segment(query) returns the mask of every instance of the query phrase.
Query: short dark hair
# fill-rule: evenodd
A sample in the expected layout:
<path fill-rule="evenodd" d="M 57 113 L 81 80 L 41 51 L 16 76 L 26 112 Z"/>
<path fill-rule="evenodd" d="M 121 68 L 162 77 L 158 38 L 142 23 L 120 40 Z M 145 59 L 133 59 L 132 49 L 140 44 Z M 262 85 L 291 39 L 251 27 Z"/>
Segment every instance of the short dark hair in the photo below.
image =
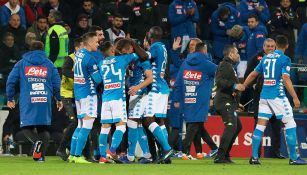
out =
<path fill-rule="evenodd" d="M 227 57 L 230 53 L 231 52 L 236 48 L 234 45 L 226 45 L 223 50 L 223 53 L 224 57 Z"/>
<path fill-rule="evenodd" d="M 36 20 L 36 21 L 40 21 L 38 20 L 43 19 L 48 20 L 46 16 L 42 15 L 39 15 Z"/>
<path fill-rule="evenodd" d="M 89 28 L 89 32 L 94 32 L 98 31 L 103 30 L 100 26 L 93 25 Z"/>
<path fill-rule="evenodd" d="M 205 48 L 206 44 L 204 42 L 200 42 L 196 44 L 195 48 L 195 52 L 200 52 Z"/>
<path fill-rule="evenodd" d="M 96 33 L 94 32 L 87 32 L 89 33 L 85 33 L 82 37 L 82 41 L 85 42 L 86 42 L 90 39 L 94 37 L 96 37 Z"/>
<path fill-rule="evenodd" d="M 2 38 L 2 42 L 3 41 L 8 37 L 10 36 L 14 38 L 15 40 L 15 38 L 14 34 L 10 32 L 6 32 L 6 34 L 5 32 Z"/>
<path fill-rule="evenodd" d="M 279 48 L 284 48 L 282 49 L 286 48 L 289 43 L 288 42 L 288 38 L 284 35 L 277 35 L 275 39 L 276 43 L 276 46 Z"/>
<path fill-rule="evenodd" d="M 227 14 L 230 14 L 230 11 L 228 7 L 224 6 L 222 6 L 218 12 L 218 16 L 221 17 Z"/>
<path fill-rule="evenodd" d="M 74 39 L 74 47 L 80 47 L 81 43 L 83 42 L 81 37 L 79 38 Z"/>
<path fill-rule="evenodd" d="M 163 35 L 163 31 L 161 27 L 157 26 L 153 26 L 155 27 L 151 27 L 149 31 L 149 38 L 159 40 L 161 39 Z"/>
<path fill-rule="evenodd" d="M 113 45 L 112 44 L 110 41 L 105 41 L 107 42 L 103 42 L 101 46 L 101 50 L 104 55 L 110 48 L 112 48 Z"/>
<path fill-rule="evenodd" d="M 128 39 L 123 38 L 123 39 L 118 40 L 116 43 L 116 54 L 121 54 L 121 50 L 126 47 L 130 45 L 131 45 L 131 41 Z"/>
<path fill-rule="evenodd" d="M 33 41 L 32 43 L 31 41 L 30 47 L 30 51 L 39 50 L 44 50 L 44 44 L 40 41 Z"/>
<path fill-rule="evenodd" d="M 85 2 L 91 2 L 93 5 L 93 0 L 83 0 L 83 4 Z"/>
<path fill-rule="evenodd" d="M 115 13 L 113 16 L 113 18 L 123 18 L 123 16 L 119 13 Z"/>
<path fill-rule="evenodd" d="M 256 14 L 252 14 L 248 16 L 248 19 L 253 18 L 257 21 L 259 21 L 259 19 L 257 15 Z"/>

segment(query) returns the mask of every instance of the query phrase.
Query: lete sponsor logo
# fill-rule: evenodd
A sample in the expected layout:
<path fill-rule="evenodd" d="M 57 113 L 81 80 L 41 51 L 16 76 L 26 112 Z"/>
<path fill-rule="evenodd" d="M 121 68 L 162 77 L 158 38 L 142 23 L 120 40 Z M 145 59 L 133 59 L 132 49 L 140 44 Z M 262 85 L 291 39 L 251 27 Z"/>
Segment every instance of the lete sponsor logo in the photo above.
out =
<path fill-rule="evenodd" d="M 189 80 L 200 81 L 202 78 L 202 72 L 197 71 L 185 70 L 184 71 L 184 79 Z"/>
<path fill-rule="evenodd" d="M 31 99 L 31 103 L 46 103 L 47 101 L 47 97 L 32 97 Z"/>
<path fill-rule="evenodd" d="M 116 83 L 106 84 L 104 87 L 105 90 L 116 89 L 122 88 L 121 87 L 121 83 L 117 82 L 119 83 Z"/>
<path fill-rule="evenodd" d="M 47 77 L 48 69 L 45 67 L 28 66 L 27 66 L 25 69 L 25 75 L 28 76 L 43 77 Z"/>

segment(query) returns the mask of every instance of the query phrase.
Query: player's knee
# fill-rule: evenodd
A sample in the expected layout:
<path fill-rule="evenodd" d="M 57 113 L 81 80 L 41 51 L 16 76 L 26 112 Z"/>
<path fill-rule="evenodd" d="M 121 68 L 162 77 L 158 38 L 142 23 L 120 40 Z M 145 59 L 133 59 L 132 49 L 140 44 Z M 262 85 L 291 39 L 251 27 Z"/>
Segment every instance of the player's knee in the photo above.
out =
<path fill-rule="evenodd" d="M 284 122 L 285 128 L 286 129 L 295 128 L 296 126 L 296 124 L 293 118 L 291 117 L 284 117 L 282 120 L 283 124 Z"/>
<path fill-rule="evenodd" d="M 91 118 L 89 119 L 83 120 L 82 128 L 91 129 L 92 129 L 95 118 Z"/>
<path fill-rule="evenodd" d="M 126 126 L 124 125 L 118 125 L 120 126 L 116 126 L 116 130 L 118 130 L 122 132 L 123 133 L 125 133 L 126 129 Z"/>
<path fill-rule="evenodd" d="M 101 127 L 101 129 L 100 133 L 103 134 L 107 134 L 105 135 L 109 134 L 111 127 Z"/>
<path fill-rule="evenodd" d="M 134 121 L 130 119 L 128 119 L 127 126 L 130 128 L 136 129 L 138 126 L 138 122 Z"/>

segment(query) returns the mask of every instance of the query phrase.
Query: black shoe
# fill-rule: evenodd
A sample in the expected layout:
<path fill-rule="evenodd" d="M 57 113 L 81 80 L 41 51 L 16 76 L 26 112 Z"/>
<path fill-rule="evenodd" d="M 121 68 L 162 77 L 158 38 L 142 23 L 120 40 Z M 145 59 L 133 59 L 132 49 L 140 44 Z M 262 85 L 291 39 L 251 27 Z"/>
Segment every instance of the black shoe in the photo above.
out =
<path fill-rule="evenodd" d="M 279 153 L 280 154 L 275 154 L 275 157 L 279 159 L 285 159 L 287 158 L 283 155 Z"/>
<path fill-rule="evenodd" d="M 225 157 L 225 160 L 229 161 L 227 162 L 231 164 L 236 163 L 229 157 Z"/>
<path fill-rule="evenodd" d="M 259 159 L 260 158 L 255 158 L 251 157 L 249 161 L 250 164 L 253 165 L 260 165 L 261 163 Z"/>
<path fill-rule="evenodd" d="M 172 162 L 170 158 L 169 158 L 165 160 L 161 163 L 164 164 L 171 164 Z"/>
<path fill-rule="evenodd" d="M 170 158 L 174 155 L 174 150 L 172 149 L 169 150 L 164 152 L 163 155 L 162 160 L 164 161 Z"/>
<path fill-rule="evenodd" d="M 221 164 L 225 164 L 229 163 L 228 159 L 227 161 L 226 158 L 218 158 L 218 157 L 214 159 L 214 163 Z"/>
<path fill-rule="evenodd" d="M 56 156 L 59 156 L 63 161 L 67 161 L 68 157 L 68 155 L 66 154 L 67 153 L 59 150 L 56 151 Z"/>

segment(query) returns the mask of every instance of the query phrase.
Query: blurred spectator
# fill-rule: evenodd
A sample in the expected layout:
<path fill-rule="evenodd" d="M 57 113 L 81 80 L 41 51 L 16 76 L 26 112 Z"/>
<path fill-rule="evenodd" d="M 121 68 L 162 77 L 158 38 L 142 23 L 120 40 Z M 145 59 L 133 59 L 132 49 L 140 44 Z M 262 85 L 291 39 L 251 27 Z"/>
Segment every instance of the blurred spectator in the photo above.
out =
<path fill-rule="evenodd" d="M 248 27 L 246 26 L 235 25 L 231 30 L 230 33 L 231 38 L 234 45 L 235 45 L 239 52 L 240 56 L 240 61 L 237 67 L 237 71 L 238 77 L 241 83 L 243 80 L 244 76 L 247 66 L 247 44 L 250 32 Z"/>
<path fill-rule="evenodd" d="M 168 8 L 170 3 L 169 0 L 156 0 L 157 3 L 154 5 L 154 9 L 153 10 L 154 20 L 153 25 L 155 26 L 159 26 L 162 28 L 163 32 L 163 38 L 164 40 L 167 39 L 169 40 L 170 36 L 170 25 L 168 19 Z"/>
<path fill-rule="evenodd" d="M 58 69 L 61 76 L 61 68 L 64 62 L 66 56 L 68 56 L 69 39 L 68 34 L 66 28 L 63 27 L 62 18 L 61 12 L 55 10 L 51 10 L 48 17 L 48 21 L 50 25 L 50 27 L 48 30 L 45 43 L 45 51 L 50 60 L 53 62 Z"/>
<path fill-rule="evenodd" d="M 183 51 L 187 45 L 187 43 L 189 40 L 189 38 L 193 38 L 197 37 L 196 32 L 195 23 L 197 23 L 199 19 L 199 14 L 198 9 L 194 1 L 190 0 L 174 0 L 169 6 L 168 17 L 171 27 L 171 41 L 173 41 L 173 39 L 177 37 L 181 37 L 182 39 L 182 50 L 180 51 Z"/>
<path fill-rule="evenodd" d="M 87 33 L 89 29 L 89 25 L 88 16 L 85 14 L 79 14 L 77 19 L 76 24 L 72 29 L 72 30 L 69 36 L 70 36 L 70 39 L 73 40 L 77 38 L 80 38 L 83 34 Z"/>
<path fill-rule="evenodd" d="M 2 40 L 0 44 L 0 74 L 2 74 L 2 78 L 4 86 L 5 88 L 5 83 L 8 75 L 9 73 L 12 69 L 15 63 L 19 60 L 21 56 L 20 51 L 18 47 L 15 43 L 14 40 L 14 36 L 12 33 L 8 32 L 7 31 L 4 35 Z"/>
<path fill-rule="evenodd" d="M 234 25 L 239 24 L 239 15 L 240 15 L 234 4 L 230 3 L 223 3 L 218 9 L 213 12 L 211 19 L 211 31 L 213 34 L 213 52 L 214 58 L 213 62 L 217 64 L 221 61 L 223 57 L 223 53 L 221 52 L 223 49 L 225 45 L 231 44 L 231 40 L 229 36 L 230 29 L 234 26 Z"/>
<path fill-rule="evenodd" d="M 133 5 L 132 6 L 133 13 L 129 21 L 128 28 L 127 37 L 130 38 L 137 40 L 137 43 L 141 45 L 146 34 L 152 26 L 153 24 L 153 5 L 151 1 L 149 0 L 135 0 Z"/>
<path fill-rule="evenodd" d="M 106 30 L 106 36 L 105 34 L 106 40 L 106 41 L 110 41 L 113 45 L 116 39 L 122 37 L 120 38 L 125 38 L 126 36 L 125 32 L 121 29 L 123 25 L 123 20 L 121 15 L 119 14 L 115 14 L 113 18 L 112 25 L 112 27 Z"/>
<path fill-rule="evenodd" d="M 248 19 L 249 16 L 252 15 L 252 14 L 257 16 L 261 24 L 264 25 L 269 21 L 270 15 L 268 7 L 265 0 L 241 0 L 239 9 L 241 16 L 241 22 L 243 25 L 247 25 Z"/>
<path fill-rule="evenodd" d="M 302 25 L 307 22 L 307 2 L 306 0 L 302 0 L 302 1 L 298 3 L 298 7 L 297 7 L 296 11 L 299 17 L 300 23 Z"/>
<path fill-rule="evenodd" d="M 131 16 L 133 15 L 132 7 L 131 6 L 131 1 L 133 0 L 122 0 L 122 1 L 118 3 L 118 13 L 122 15 L 123 19 L 123 30 L 127 33 L 129 21 Z"/>
<path fill-rule="evenodd" d="M 117 14 L 117 2 L 118 4 L 117 0 L 108 0 L 105 2 L 101 2 L 100 0 L 100 7 L 102 12 L 105 16 L 106 17 L 106 21 L 104 25 L 102 26 L 104 30 L 112 26 L 112 21 L 114 16 L 113 16 L 116 12 Z"/>
<path fill-rule="evenodd" d="M 89 24 L 90 26 L 95 25 L 99 26 L 106 27 L 107 19 L 106 15 L 96 6 L 94 4 L 92 0 L 83 0 L 83 3 L 81 9 L 79 9 L 78 14 L 80 14 L 82 13 L 87 15 L 88 17 Z"/>
<path fill-rule="evenodd" d="M 25 48 L 24 52 L 26 52 L 30 51 L 30 47 L 32 42 L 35 41 L 36 41 L 36 35 L 35 34 L 31 32 L 27 32 L 25 38 Z"/>
<path fill-rule="evenodd" d="M 24 49 L 24 44 L 25 42 L 24 37 L 25 39 L 26 30 L 22 27 L 20 22 L 20 18 L 18 14 L 12 14 L 9 20 L 9 24 L 3 29 L 2 33 L 10 32 L 14 34 L 14 40 L 19 49 L 22 50 Z"/>
<path fill-rule="evenodd" d="M 268 35 L 266 27 L 260 24 L 257 16 L 255 15 L 251 15 L 248 19 L 248 26 L 250 30 L 250 33 L 247 44 L 247 60 L 251 59 L 253 57 L 259 52 L 262 50 L 264 41 Z"/>
<path fill-rule="evenodd" d="M 295 36 L 294 29 L 299 29 L 300 27 L 300 21 L 298 16 L 296 12 L 291 6 L 291 0 L 281 0 L 280 2 L 280 6 L 276 8 L 276 9 L 271 16 L 271 20 L 268 23 L 270 35 L 271 38 L 275 38 L 278 35 L 286 35 L 289 41 L 289 48 L 287 49 L 285 54 L 289 56 L 289 57 L 293 59 L 294 55 L 295 41 Z"/>
<path fill-rule="evenodd" d="M 37 42 L 38 41 L 46 42 L 45 41 L 46 35 L 48 30 L 48 26 L 47 17 L 43 16 L 39 16 L 35 22 L 34 22 L 30 28 L 28 28 L 27 32 L 31 32 L 35 34 Z"/>
<path fill-rule="evenodd" d="M 13 14 L 18 14 L 20 18 L 20 22 L 22 27 L 25 29 L 26 27 L 26 19 L 24 9 L 17 3 L 19 3 L 18 0 L 9 0 L 6 4 L 1 7 L 0 12 L 0 16 L 1 26 L 3 27 L 7 25 L 8 25 L 10 17 Z"/>
<path fill-rule="evenodd" d="M 27 4 L 25 6 L 25 12 L 28 26 L 31 26 L 35 21 L 38 17 L 39 16 L 43 15 L 43 10 L 40 3 L 40 0 L 27 0 Z"/>
<path fill-rule="evenodd" d="M 58 0 L 48 0 L 48 1 L 43 7 L 43 11 L 45 16 L 49 16 L 50 11 L 53 9 L 61 12 L 63 16 L 62 15 L 62 20 L 70 26 L 72 26 L 74 17 L 72 16 L 71 9 L 64 1 Z"/>

